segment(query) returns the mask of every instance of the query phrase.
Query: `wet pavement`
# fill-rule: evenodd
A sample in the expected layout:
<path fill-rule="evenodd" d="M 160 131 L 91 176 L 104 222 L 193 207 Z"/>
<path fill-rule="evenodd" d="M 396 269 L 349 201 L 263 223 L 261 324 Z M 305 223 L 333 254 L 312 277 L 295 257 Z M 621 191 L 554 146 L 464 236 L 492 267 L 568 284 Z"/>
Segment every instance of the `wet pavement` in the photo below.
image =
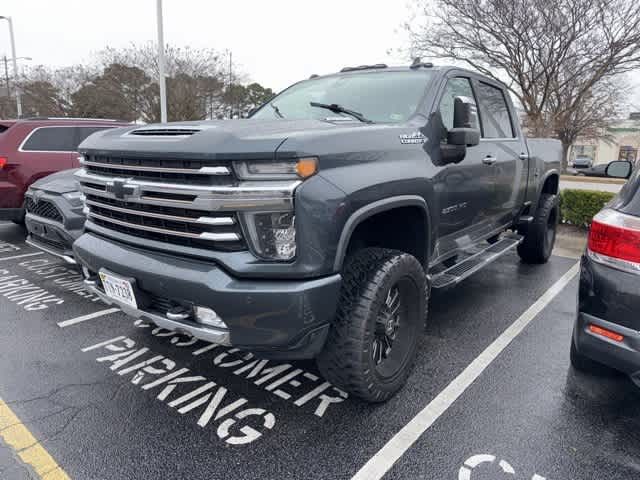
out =
<path fill-rule="evenodd" d="M 555 257 L 545 266 L 523 266 L 515 254 L 509 254 L 451 290 L 433 296 L 429 323 L 408 385 L 385 405 L 369 405 L 353 399 L 321 379 L 312 362 L 264 362 L 247 353 L 194 340 L 132 319 L 119 312 L 111 312 L 84 291 L 79 276 L 57 260 L 24 244 L 24 231 L 12 224 L 0 224 L 0 318 L 6 324 L 0 339 L 0 396 L 72 479 L 144 479 L 350 478 L 396 433 L 458 376 L 473 360 L 575 264 L 575 259 Z M 591 377 L 570 370 L 568 355 L 577 284 L 576 277 L 388 471 L 385 478 L 455 479 L 640 479 L 638 429 L 639 392 L 625 376 Z M 0 441 L 0 479 L 37 478 Z"/>

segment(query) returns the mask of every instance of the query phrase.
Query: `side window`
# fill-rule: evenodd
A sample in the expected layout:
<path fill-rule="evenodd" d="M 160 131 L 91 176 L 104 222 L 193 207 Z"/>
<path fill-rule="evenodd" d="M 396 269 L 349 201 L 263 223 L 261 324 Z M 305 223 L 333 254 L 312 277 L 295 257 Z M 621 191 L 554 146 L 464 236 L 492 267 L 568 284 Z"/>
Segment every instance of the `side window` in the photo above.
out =
<path fill-rule="evenodd" d="M 460 96 L 468 97 L 474 100 L 474 95 L 469 78 L 456 77 L 448 80 L 446 85 L 444 94 L 440 102 L 439 109 L 444 127 L 448 130 L 453 129 L 454 115 L 454 103 L 455 97 Z M 479 128 L 477 124 L 475 128 Z"/>
<path fill-rule="evenodd" d="M 73 149 L 74 151 L 77 150 L 78 145 L 84 141 L 88 137 L 92 134 L 96 132 L 104 130 L 113 127 L 95 126 L 93 127 L 76 127 L 77 131 L 77 135 L 75 145 Z"/>
<path fill-rule="evenodd" d="M 514 137 L 514 133 L 506 100 L 502 89 L 480 82 L 478 89 L 478 99 L 483 126 L 483 138 L 510 138 Z"/>
<path fill-rule="evenodd" d="M 52 151 L 69 152 L 75 150 L 75 129 L 72 127 L 41 127 L 34 130 L 22 146 L 22 151 Z"/>

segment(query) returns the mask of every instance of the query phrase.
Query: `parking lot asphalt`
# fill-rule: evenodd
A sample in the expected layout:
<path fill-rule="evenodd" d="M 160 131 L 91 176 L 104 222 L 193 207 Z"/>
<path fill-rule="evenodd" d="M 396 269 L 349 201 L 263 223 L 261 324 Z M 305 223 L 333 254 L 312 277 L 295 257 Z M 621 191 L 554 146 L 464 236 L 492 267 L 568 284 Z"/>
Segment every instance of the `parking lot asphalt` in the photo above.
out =
<path fill-rule="evenodd" d="M 558 280 L 577 262 L 573 259 L 555 257 L 545 266 L 522 265 L 515 254 L 509 254 L 451 290 L 433 296 L 429 321 L 409 384 L 385 405 L 369 405 L 350 398 L 321 379 L 312 362 L 263 362 L 243 352 L 198 341 L 136 321 L 118 312 L 91 317 L 109 308 L 90 298 L 72 269 L 24 244 L 24 232 L 17 226 L 0 223 L 0 314 L 5 332 L 0 336 L 0 396 L 72 479 L 144 479 L 350 478 Z M 468 480 L 510 478 L 523 479 L 638 478 L 638 392 L 628 379 L 619 376 L 599 378 L 576 374 L 569 367 L 568 350 L 577 286 L 575 278 L 390 469 L 384 478 L 404 478 Z M 0 479 L 29 478 L 33 473 L 0 441 Z"/>

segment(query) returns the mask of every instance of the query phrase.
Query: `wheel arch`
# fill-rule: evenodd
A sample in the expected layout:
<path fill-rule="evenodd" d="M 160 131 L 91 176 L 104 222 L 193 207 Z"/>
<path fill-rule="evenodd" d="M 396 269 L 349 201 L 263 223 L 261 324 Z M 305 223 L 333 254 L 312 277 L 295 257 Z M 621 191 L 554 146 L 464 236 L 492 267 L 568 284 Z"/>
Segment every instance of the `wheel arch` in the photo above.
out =
<path fill-rule="evenodd" d="M 559 192 L 559 186 L 560 176 L 557 170 L 553 169 L 553 170 L 548 171 L 542 179 L 539 194 L 538 196 L 545 193 L 557 195 Z"/>
<path fill-rule="evenodd" d="M 428 260 L 430 247 L 430 241 L 431 221 L 426 201 L 422 197 L 415 195 L 402 195 L 381 199 L 364 206 L 352 213 L 344 224 L 339 240 L 334 261 L 334 271 L 340 271 L 354 235 L 358 228 L 364 226 L 367 220 L 371 221 L 384 214 L 388 214 L 395 210 L 406 209 L 414 209 L 420 213 L 422 221 L 420 231 L 424 232 L 424 238 L 419 242 L 417 259 L 426 266 Z"/>

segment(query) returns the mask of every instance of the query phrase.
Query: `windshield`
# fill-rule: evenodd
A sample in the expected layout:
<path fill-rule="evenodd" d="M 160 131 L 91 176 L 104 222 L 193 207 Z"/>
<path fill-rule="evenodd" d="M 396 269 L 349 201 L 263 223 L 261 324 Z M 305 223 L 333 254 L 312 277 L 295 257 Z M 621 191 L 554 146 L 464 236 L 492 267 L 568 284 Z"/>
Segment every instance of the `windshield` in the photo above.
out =
<path fill-rule="evenodd" d="M 396 123 L 406 121 L 416 110 L 421 100 L 433 72 L 426 70 L 416 70 L 414 71 L 396 71 L 351 73 L 307 80 L 294 85 L 277 96 L 268 104 L 255 113 L 251 118 L 268 119 L 278 118 L 293 119 L 355 119 L 349 114 L 311 106 L 310 102 L 338 105 L 346 109 L 357 112 L 367 119 L 377 123 Z"/>

